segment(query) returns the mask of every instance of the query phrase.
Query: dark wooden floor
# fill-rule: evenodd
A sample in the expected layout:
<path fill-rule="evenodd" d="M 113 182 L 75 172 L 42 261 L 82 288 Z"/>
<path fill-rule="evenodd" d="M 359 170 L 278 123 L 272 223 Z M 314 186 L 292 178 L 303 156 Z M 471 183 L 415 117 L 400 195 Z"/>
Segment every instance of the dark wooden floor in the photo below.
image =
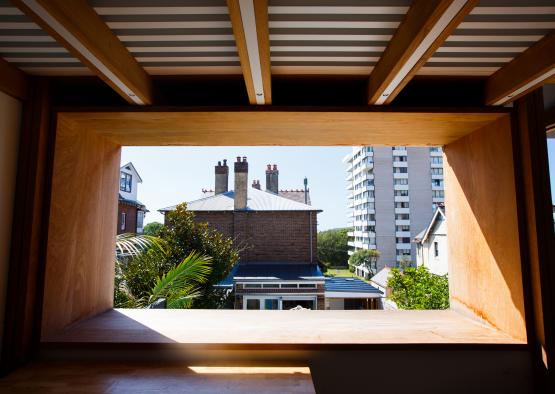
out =
<path fill-rule="evenodd" d="M 253 367 L 209 367 L 162 363 L 150 364 L 141 363 L 63 362 L 50 362 L 46 363 L 34 363 L 16 371 L 0 381 L 0 393 L 20 394 L 99 393 L 187 393 L 202 394 L 206 393 L 239 394 L 247 393 L 276 394 L 289 393 L 296 394 L 315 393 L 309 369 L 305 367 Z"/>

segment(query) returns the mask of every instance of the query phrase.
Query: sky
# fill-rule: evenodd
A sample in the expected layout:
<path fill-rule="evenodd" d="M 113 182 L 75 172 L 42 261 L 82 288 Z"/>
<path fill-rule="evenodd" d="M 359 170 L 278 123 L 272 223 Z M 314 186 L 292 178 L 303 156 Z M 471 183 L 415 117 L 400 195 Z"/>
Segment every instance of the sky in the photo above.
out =
<path fill-rule="evenodd" d="M 318 215 L 318 231 L 347 226 L 347 212 L 346 167 L 342 162 L 343 157 L 352 151 L 351 147 L 235 147 L 123 147 L 121 165 L 132 162 L 144 182 L 138 186 L 138 200 L 145 204 L 149 212 L 145 217 L 145 224 L 155 221 L 163 222 L 163 215 L 156 211 L 161 208 L 201 198 L 201 189 L 214 189 L 214 167 L 219 160 L 227 159 L 230 169 L 229 188 L 233 190 L 233 166 L 236 156 L 246 156 L 249 164 L 249 187 L 254 179 L 259 179 L 263 190 L 265 186 L 265 170 L 267 164 L 277 164 L 279 172 L 279 189 L 302 189 L 304 176 L 308 177 L 308 183 L 312 205 L 324 211 Z"/>
<path fill-rule="evenodd" d="M 352 147 L 273 147 L 124 147 L 122 151 L 122 165 L 132 161 L 143 181 L 138 187 L 138 198 L 150 211 L 145 218 L 145 223 L 156 221 L 163 222 L 163 217 L 157 210 L 164 207 L 200 198 L 202 188 L 214 189 L 214 165 L 220 160 L 227 159 L 230 166 L 229 188 L 233 189 L 233 164 L 236 156 L 247 156 L 249 164 L 249 186 L 254 179 L 259 179 L 264 190 L 265 184 L 265 170 L 267 164 L 277 164 L 279 171 L 279 189 L 302 189 L 305 175 L 308 179 L 312 205 L 324 211 L 318 215 L 318 231 L 347 226 L 347 212 L 346 167 L 342 162 L 343 157 L 351 151 Z M 555 139 L 548 139 L 548 147 L 551 182 L 551 193 L 555 203 Z"/>

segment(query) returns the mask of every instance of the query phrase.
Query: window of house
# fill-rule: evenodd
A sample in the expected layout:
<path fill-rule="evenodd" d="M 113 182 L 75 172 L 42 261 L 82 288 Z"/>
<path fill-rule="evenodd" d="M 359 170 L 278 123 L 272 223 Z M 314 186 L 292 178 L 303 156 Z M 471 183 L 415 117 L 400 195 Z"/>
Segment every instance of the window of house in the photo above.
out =
<path fill-rule="evenodd" d="M 407 213 L 403 214 L 395 214 L 395 219 L 398 220 L 408 220 L 410 219 L 410 215 Z"/>
<path fill-rule="evenodd" d="M 395 196 L 409 196 L 409 191 L 407 190 L 395 190 L 394 193 Z"/>
<path fill-rule="evenodd" d="M 260 299 L 247 299 L 246 302 L 246 309 L 251 310 L 259 310 L 260 308 Z"/>
<path fill-rule="evenodd" d="M 410 237 L 397 237 L 396 239 L 396 243 L 410 243 Z"/>
<path fill-rule="evenodd" d="M 267 283 L 262 285 L 263 288 L 278 288 L 280 287 L 278 283 Z"/>
<path fill-rule="evenodd" d="M 316 284 L 305 284 L 301 283 L 300 285 L 299 283 L 299 288 L 316 288 Z"/>
<path fill-rule="evenodd" d="M 394 179 L 394 185 L 408 185 L 408 179 L 404 178 L 400 179 Z"/>
<path fill-rule="evenodd" d="M 143 228 L 144 216 L 144 211 L 139 210 L 138 212 L 137 210 L 137 229 L 141 229 Z"/>
<path fill-rule="evenodd" d="M 437 257 L 439 256 L 439 252 L 438 243 L 436 240 L 434 243 L 434 256 Z"/>
<path fill-rule="evenodd" d="M 251 288 L 249 289 L 256 288 L 260 288 L 263 286 L 260 284 L 254 284 L 250 283 L 252 284 L 244 284 L 244 288 L 246 289 Z"/>
<path fill-rule="evenodd" d="M 126 228 L 126 214 L 127 213 L 123 212 L 121 214 L 120 226 L 120 230 L 124 231 Z"/>
<path fill-rule="evenodd" d="M 408 168 L 406 167 L 394 167 L 394 173 L 408 173 Z"/>
<path fill-rule="evenodd" d="M 407 160 L 407 156 L 394 156 L 394 157 L 393 161 L 398 162 L 406 162 Z"/>
<path fill-rule="evenodd" d="M 281 286 L 281 288 L 297 288 L 298 286 L 298 284 L 296 283 L 282 283 Z"/>
<path fill-rule="evenodd" d="M 396 225 L 396 231 L 399 232 L 403 232 L 410 231 L 410 226 L 408 225 Z"/>
<path fill-rule="evenodd" d="M 409 208 L 409 202 L 396 202 L 395 204 L 395 208 Z"/>
<path fill-rule="evenodd" d="M 129 174 L 122 172 L 121 171 L 120 182 L 120 190 L 126 192 L 131 192 L 132 188 L 132 176 Z"/>

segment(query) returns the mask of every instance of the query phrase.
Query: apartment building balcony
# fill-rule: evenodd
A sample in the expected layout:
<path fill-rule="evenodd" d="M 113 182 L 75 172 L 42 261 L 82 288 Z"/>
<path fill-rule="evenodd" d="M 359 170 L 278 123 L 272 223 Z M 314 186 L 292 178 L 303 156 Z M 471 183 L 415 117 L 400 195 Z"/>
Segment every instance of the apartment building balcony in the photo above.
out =
<path fill-rule="evenodd" d="M 395 234 L 396 237 L 411 237 L 411 235 L 410 231 L 397 231 Z"/>
<path fill-rule="evenodd" d="M 408 162 L 406 161 L 393 161 L 393 167 L 408 167 Z"/>
<path fill-rule="evenodd" d="M 410 208 L 395 208 L 394 211 L 397 214 L 409 214 L 410 212 Z"/>
<path fill-rule="evenodd" d="M 353 247 L 355 247 L 355 242 L 353 241 L 348 241 L 348 246 Z"/>
<path fill-rule="evenodd" d="M 393 173 L 393 178 L 396 179 L 408 179 L 408 173 Z"/>
<path fill-rule="evenodd" d="M 430 156 L 437 157 L 441 157 L 443 154 L 442 150 L 438 150 L 440 151 L 430 151 Z"/>
<path fill-rule="evenodd" d="M 353 231 L 348 231 L 347 234 L 348 237 L 353 237 L 355 236 L 355 232 Z"/>
<path fill-rule="evenodd" d="M 353 174 L 351 171 L 346 178 L 345 180 L 348 181 L 352 181 L 353 179 Z"/>
<path fill-rule="evenodd" d="M 395 196 L 394 198 L 394 202 L 409 202 L 410 198 L 409 196 Z"/>
<path fill-rule="evenodd" d="M 353 199 L 354 197 L 354 193 L 352 192 L 347 195 L 347 199 Z"/>
<path fill-rule="evenodd" d="M 409 190 L 409 185 L 394 185 L 394 190 Z"/>
<path fill-rule="evenodd" d="M 444 178 L 443 174 L 432 174 L 431 177 L 433 179 L 442 179 Z"/>
<path fill-rule="evenodd" d="M 410 219 L 408 220 L 395 220 L 395 225 L 410 225 Z"/>
<path fill-rule="evenodd" d="M 443 162 L 437 163 L 431 162 L 433 163 L 430 163 L 431 168 L 443 168 Z"/>
<path fill-rule="evenodd" d="M 444 202 L 444 198 L 443 197 L 439 198 L 441 197 L 433 197 L 432 200 L 433 203 L 442 203 Z"/>
<path fill-rule="evenodd" d="M 405 156 L 407 155 L 407 151 L 406 149 L 400 150 L 402 149 L 393 149 L 392 151 L 392 155 L 395 156 Z"/>
<path fill-rule="evenodd" d="M 346 188 L 346 190 L 353 190 L 354 188 L 354 186 L 352 182 L 348 182 Z"/>
<path fill-rule="evenodd" d="M 444 185 L 438 185 L 440 186 L 432 184 L 432 190 L 444 190 Z"/>
<path fill-rule="evenodd" d="M 411 244 L 409 243 L 396 243 L 396 249 L 400 249 L 409 250 L 411 249 Z"/>

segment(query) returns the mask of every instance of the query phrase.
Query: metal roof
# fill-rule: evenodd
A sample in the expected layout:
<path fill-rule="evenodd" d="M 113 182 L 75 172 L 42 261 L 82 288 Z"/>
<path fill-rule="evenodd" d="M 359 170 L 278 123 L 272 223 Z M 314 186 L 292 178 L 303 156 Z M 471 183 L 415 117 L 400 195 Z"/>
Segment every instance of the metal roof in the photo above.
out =
<path fill-rule="evenodd" d="M 317 281 L 321 281 L 325 278 L 317 264 L 301 263 L 290 263 L 286 262 L 280 263 L 268 262 L 264 263 L 240 263 L 236 264 L 228 276 L 217 285 L 220 286 L 232 286 L 234 281 Z"/>
<path fill-rule="evenodd" d="M 248 191 L 247 206 L 246 211 L 314 211 L 321 212 L 321 210 L 306 204 L 298 202 L 264 191 L 249 187 Z M 228 192 L 192 201 L 187 203 L 188 210 L 193 211 L 234 211 L 234 191 L 228 191 Z M 165 212 L 175 210 L 176 205 L 164 208 L 158 211 Z"/>
<path fill-rule="evenodd" d="M 384 294 L 380 290 L 362 280 L 354 278 L 334 277 L 327 277 L 325 280 L 325 289 L 326 293 L 332 292 L 345 293 L 361 293 Z"/>

